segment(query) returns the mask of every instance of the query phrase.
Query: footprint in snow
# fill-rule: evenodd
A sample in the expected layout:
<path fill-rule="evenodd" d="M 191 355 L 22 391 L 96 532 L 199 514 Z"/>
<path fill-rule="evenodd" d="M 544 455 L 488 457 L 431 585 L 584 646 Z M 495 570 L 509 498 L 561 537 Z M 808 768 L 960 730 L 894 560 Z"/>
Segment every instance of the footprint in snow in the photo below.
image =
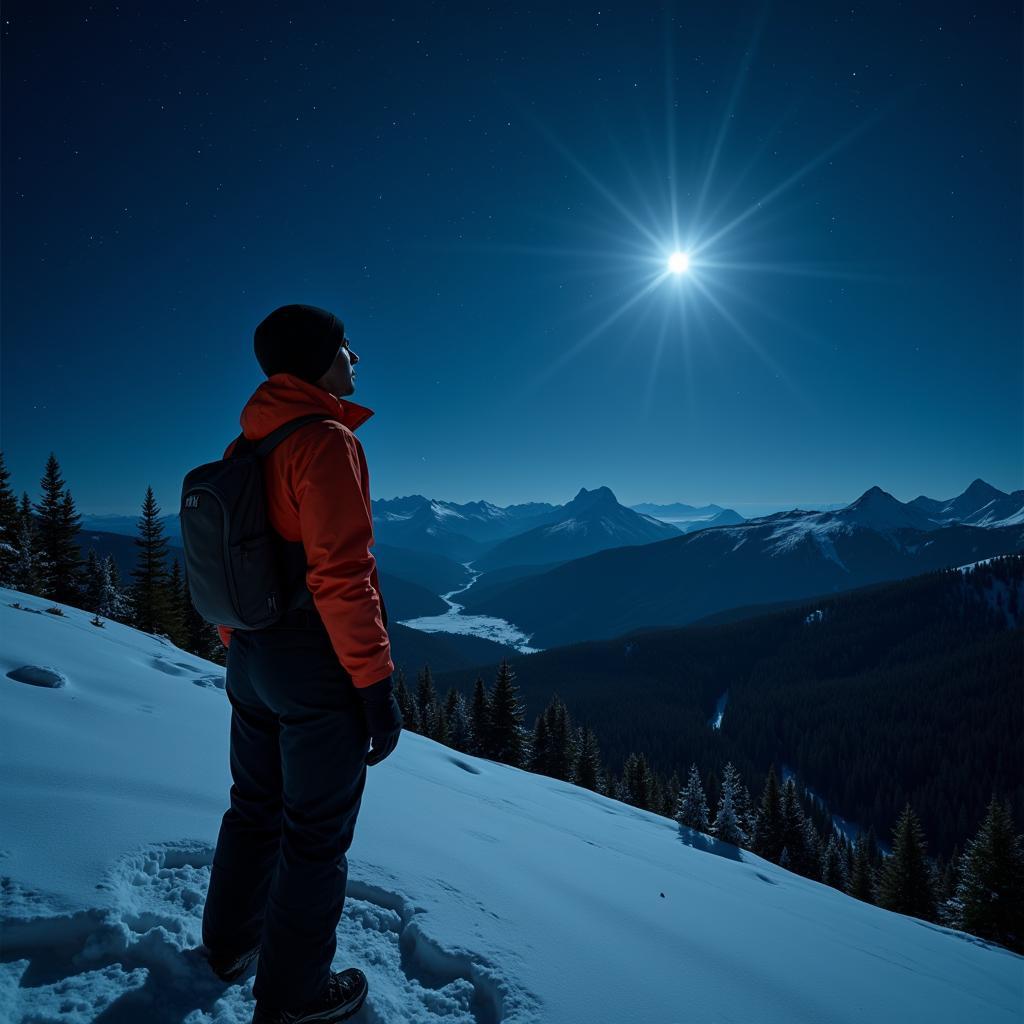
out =
<path fill-rule="evenodd" d="M 2 884 L 9 916 L 0 921 L 4 938 L 0 969 L 0 1006 L 10 1024 L 136 1024 L 249 1024 L 253 1009 L 253 968 L 242 981 L 227 986 L 213 975 L 199 952 L 202 915 L 213 849 L 199 840 L 150 845 L 122 858 L 96 888 L 110 896 L 110 906 L 71 912 L 58 912 L 43 894 L 23 891 L 7 878 Z M 400 894 L 350 876 L 345 908 L 337 933 L 338 950 L 333 967 L 359 966 L 369 978 L 370 995 L 352 1024 L 388 1024 L 398 1020 L 419 1024 L 534 1024 L 540 1020 L 538 1000 L 514 985 L 498 966 L 469 950 L 444 946 L 429 932 L 429 914 Z"/>
<path fill-rule="evenodd" d="M 7 672 L 7 677 L 14 681 L 46 688 L 58 688 L 65 687 L 68 681 L 67 677 L 57 669 L 47 666 L 25 665 Z"/>

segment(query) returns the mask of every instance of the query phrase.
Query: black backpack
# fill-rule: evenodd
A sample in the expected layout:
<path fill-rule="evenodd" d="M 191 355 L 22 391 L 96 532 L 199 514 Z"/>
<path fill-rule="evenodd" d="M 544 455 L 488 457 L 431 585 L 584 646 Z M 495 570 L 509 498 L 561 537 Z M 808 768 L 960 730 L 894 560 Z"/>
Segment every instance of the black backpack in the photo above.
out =
<path fill-rule="evenodd" d="M 285 570 L 285 540 L 272 528 L 267 515 L 261 460 L 289 435 L 305 424 L 333 418 L 327 414 L 312 414 L 286 422 L 257 444 L 240 435 L 229 457 L 194 468 L 185 477 L 182 490 L 180 521 L 188 582 L 195 610 L 209 623 L 247 630 L 258 629 L 274 624 L 289 607 L 288 581 Z"/>

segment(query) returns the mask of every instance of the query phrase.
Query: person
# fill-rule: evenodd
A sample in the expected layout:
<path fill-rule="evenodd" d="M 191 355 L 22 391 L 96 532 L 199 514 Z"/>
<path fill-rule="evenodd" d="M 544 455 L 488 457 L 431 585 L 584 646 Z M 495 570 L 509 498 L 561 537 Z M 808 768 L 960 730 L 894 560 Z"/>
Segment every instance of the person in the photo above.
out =
<path fill-rule="evenodd" d="M 286 580 L 291 572 L 291 595 L 284 615 L 271 627 L 255 630 L 217 628 L 228 651 L 225 689 L 232 708 L 230 735 L 231 803 L 221 822 L 202 922 L 203 952 L 215 973 L 227 982 L 242 977 L 256 959 L 254 1024 L 342 1021 L 356 1012 L 367 996 L 367 979 L 356 967 L 333 973 L 337 926 L 345 903 L 348 857 L 369 766 L 380 764 L 395 749 L 403 724 L 394 692 L 387 620 L 374 557 L 369 477 L 363 449 L 353 432 L 374 413 L 344 397 L 353 393 L 358 359 L 338 317 L 318 307 L 288 304 L 272 312 L 255 330 L 254 351 L 266 376 L 240 414 L 244 437 L 257 441 L 288 421 L 317 413 L 326 417 L 303 424 L 276 446 L 262 462 L 268 517 L 281 537 Z"/>

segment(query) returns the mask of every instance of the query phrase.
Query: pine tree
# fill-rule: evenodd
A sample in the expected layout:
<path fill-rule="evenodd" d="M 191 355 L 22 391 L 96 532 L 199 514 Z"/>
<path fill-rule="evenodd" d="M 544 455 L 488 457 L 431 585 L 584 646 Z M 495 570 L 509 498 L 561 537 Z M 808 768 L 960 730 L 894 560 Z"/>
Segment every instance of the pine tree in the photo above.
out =
<path fill-rule="evenodd" d="M 622 782 L 622 799 L 633 806 L 647 810 L 651 808 L 651 776 L 646 757 L 643 753 L 630 752 L 624 763 Z"/>
<path fill-rule="evenodd" d="M 444 712 L 444 717 L 447 729 L 448 743 L 452 748 L 464 753 L 469 753 L 471 732 L 465 698 L 451 686 L 448 692 L 445 703 Z"/>
<path fill-rule="evenodd" d="M 166 585 L 166 597 L 168 609 L 165 623 L 166 633 L 174 644 L 182 649 L 188 649 L 189 635 L 185 613 L 184 596 L 184 582 L 180 563 L 175 557 Z"/>
<path fill-rule="evenodd" d="M 422 735 L 432 739 L 437 738 L 437 700 L 429 665 L 425 665 L 423 671 L 419 673 L 416 697 L 417 715 Z"/>
<path fill-rule="evenodd" d="M 705 834 L 709 832 L 709 811 L 704 790 L 695 762 L 691 767 L 686 787 L 680 791 L 674 818 L 680 825 L 680 829 L 694 829 Z"/>
<path fill-rule="evenodd" d="M 573 767 L 573 774 L 572 781 L 577 785 L 598 792 L 602 791 L 603 774 L 601 765 L 598 741 L 592 729 L 588 727 L 578 730 L 578 739 L 576 745 L 576 757 Z"/>
<path fill-rule="evenodd" d="M 19 535 L 21 527 L 21 519 L 16 496 L 10 485 L 10 473 L 6 467 L 2 450 L 0 453 L 0 586 L 13 586 L 14 568 L 19 556 Z"/>
<path fill-rule="evenodd" d="M 482 678 L 478 676 L 475 682 L 473 698 L 470 713 L 470 722 L 472 738 L 471 743 L 471 752 L 477 756 L 488 758 L 493 758 L 493 745 L 491 731 L 491 699 Z"/>
<path fill-rule="evenodd" d="M 850 878 L 849 895 L 868 903 L 875 903 L 875 897 L 873 887 L 873 873 L 867 837 L 862 831 L 857 837 L 853 861 L 853 870 Z"/>
<path fill-rule="evenodd" d="M 55 455 L 50 453 L 41 483 L 42 497 L 36 507 L 36 539 L 43 596 L 60 603 L 76 603 L 79 599 L 77 584 L 81 558 L 77 542 L 78 525 L 80 518 L 75 511 L 73 500 L 66 490 L 60 467 Z"/>
<path fill-rule="evenodd" d="M 62 570 L 66 575 L 67 582 L 62 584 L 64 597 L 56 599 L 65 603 L 80 604 L 82 599 L 82 588 L 84 581 L 84 565 L 78 540 L 80 530 L 81 516 L 76 510 L 71 491 L 66 488 L 63 495 L 61 505 L 62 554 Z"/>
<path fill-rule="evenodd" d="M 665 800 L 665 791 L 664 784 L 660 776 L 654 769 L 650 769 L 649 804 L 649 810 L 660 814 Z"/>
<path fill-rule="evenodd" d="M 519 697 L 514 672 L 506 658 L 502 658 L 490 701 L 490 723 L 494 759 L 516 767 L 522 767 L 525 760 L 527 740 L 523 725 L 524 709 Z"/>
<path fill-rule="evenodd" d="M 736 785 L 734 793 L 734 804 L 740 829 L 743 835 L 743 846 L 749 849 L 752 843 L 757 817 L 757 813 L 749 789 L 742 781 L 737 771 L 736 780 Z"/>
<path fill-rule="evenodd" d="M 823 883 L 845 892 L 848 886 L 843 855 L 834 833 L 830 837 L 823 854 L 820 875 Z"/>
<path fill-rule="evenodd" d="M 19 511 L 19 523 L 16 544 L 16 556 L 11 572 L 11 587 L 23 593 L 42 596 L 42 574 L 38 552 L 38 539 L 36 534 L 35 521 L 28 493 L 23 493 Z"/>
<path fill-rule="evenodd" d="M 893 853 L 885 863 L 880 882 L 879 905 L 892 911 L 932 921 L 936 918 L 935 900 L 931 874 L 926 859 L 926 845 L 923 830 L 908 801 L 894 830 Z"/>
<path fill-rule="evenodd" d="M 166 634 L 168 630 L 169 606 L 166 587 L 168 576 L 165 563 L 167 552 L 167 542 L 159 516 L 160 510 L 157 504 L 151 486 L 147 488 L 138 525 L 139 535 L 134 541 L 138 549 L 136 568 L 131 572 L 135 582 L 132 593 L 136 628 L 152 634 Z"/>
<path fill-rule="evenodd" d="M 530 759 L 528 765 L 529 770 L 534 773 L 548 775 L 550 760 L 548 724 L 549 715 L 545 712 L 537 717 L 534 728 Z"/>
<path fill-rule="evenodd" d="M 791 776 L 782 788 L 781 799 L 782 839 L 783 847 L 787 854 L 785 866 L 791 871 L 810 877 L 817 872 L 816 865 L 811 868 L 812 853 L 808 848 L 808 840 L 805 815 L 799 799 L 794 776 Z"/>
<path fill-rule="evenodd" d="M 85 610 L 97 613 L 101 601 L 105 575 L 103 565 L 94 548 L 90 547 L 87 555 L 83 577 L 82 601 Z"/>
<path fill-rule="evenodd" d="M 395 695 L 403 720 L 403 728 L 413 732 L 420 732 L 420 725 L 415 701 L 410 693 L 406 683 L 403 669 L 399 666 L 396 671 L 397 681 L 395 685 Z"/>
<path fill-rule="evenodd" d="M 573 745 L 572 727 L 570 715 L 566 706 L 559 696 L 555 693 L 547 711 L 548 719 L 549 754 L 546 774 L 563 781 L 571 781 L 573 763 L 575 756 Z"/>
<path fill-rule="evenodd" d="M 666 817 L 674 818 L 681 788 L 681 783 L 677 771 L 673 771 L 666 785 L 660 812 Z"/>
<path fill-rule="evenodd" d="M 773 764 L 769 770 L 762 796 L 752 839 L 752 851 L 763 857 L 779 864 L 784 844 L 781 796 L 777 777 Z"/>
<path fill-rule="evenodd" d="M 450 746 L 448 724 L 444 706 L 435 698 L 433 707 L 434 719 L 434 734 L 433 738 L 439 743 Z"/>
<path fill-rule="evenodd" d="M 738 846 L 742 846 L 746 838 L 743 833 L 738 820 L 735 803 L 736 793 L 740 784 L 738 774 L 730 761 L 724 768 L 720 797 L 715 819 L 711 832 L 721 841 Z"/>
<path fill-rule="evenodd" d="M 978 833 L 969 843 L 961 860 L 960 877 L 956 893 L 960 911 L 959 927 L 980 937 L 990 939 L 1017 953 L 1024 953 L 1024 836 L 1016 833 L 1009 803 L 999 803 L 993 794 Z"/>
<path fill-rule="evenodd" d="M 133 606 L 130 593 L 123 587 L 119 570 L 113 555 L 108 555 L 103 563 L 105 582 L 105 586 L 109 586 L 109 590 L 105 592 L 103 610 L 100 614 L 125 624 L 130 624 L 134 619 Z"/>
<path fill-rule="evenodd" d="M 186 571 L 182 580 L 180 602 L 180 616 L 184 625 L 185 641 L 185 649 L 202 658 L 219 663 L 224 663 L 225 650 L 221 642 L 215 626 L 204 619 L 196 609 L 192 600 L 190 588 Z"/>
<path fill-rule="evenodd" d="M 125 623 L 129 622 L 131 618 L 129 602 L 121 588 L 119 573 L 112 555 L 108 555 L 100 565 L 100 583 L 94 611 L 99 616 Z"/>
<path fill-rule="evenodd" d="M 810 816 L 805 816 L 803 823 L 804 840 L 801 871 L 805 876 L 820 882 L 821 863 L 823 854 L 823 844 L 814 822 Z"/>

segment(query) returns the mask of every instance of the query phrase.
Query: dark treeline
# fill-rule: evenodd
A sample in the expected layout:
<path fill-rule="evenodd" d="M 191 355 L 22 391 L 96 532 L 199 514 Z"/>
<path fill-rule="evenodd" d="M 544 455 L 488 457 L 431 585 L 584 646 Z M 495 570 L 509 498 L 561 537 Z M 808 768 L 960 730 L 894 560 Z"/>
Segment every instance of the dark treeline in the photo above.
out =
<path fill-rule="evenodd" d="M 604 765 L 594 730 L 574 724 L 566 705 L 556 694 L 528 730 L 514 671 L 506 658 L 500 665 L 492 688 L 478 675 L 470 702 L 453 686 L 440 698 L 428 665 L 421 671 L 412 690 L 399 670 L 396 690 L 406 727 L 467 754 L 488 758 L 579 785 L 637 807 L 675 819 L 684 840 L 692 845 L 695 830 L 747 849 L 786 868 L 882 908 L 967 931 L 1018 952 L 1024 952 L 1024 837 L 1017 834 L 1009 802 L 993 796 L 965 850 L 946 860 L 930 857 L 924 829 L 908 801 L 891 832 L 892 853 L 882 854 L 873 829 L 860 833 L 854 842 L 840 833 L 792 775 L 782 785 L 772 764 L 755 800 L 736 766 L 726 762 L 719 779 L 710 773 L 711 799 L 696 764 L 691 764 L 685 785 L 674 772 L 666 781 L 651 768 L 644 753 L 629 753 L 618 776 Z"/>
<path fill-rule="evenodd" d="M 753 787 L 772 764 L 796 773 L 834 813 L 879 836 L 888 836 L 907 803 L 913 804 L 935 852 L 949 859 L 956 848 L 963 850 L 993 792 L 1004 794 L 1017 821 L 1024 819 L 1024 704 L 1022 700 L 1024 557 L 1008 556 L 966 572 L 947 570 L 820 599 L 815 603 L 725 624 L 644 631 L 623 638 L 510 657 L 529 716 L 536 715 L 555 692 L 596 732 L 610 764 L 622 765 L 631 752 L 641 752 L 662 778 L 683 774 L 694 761 L 718 772 L 729 761 Z M 468 694 L 476 672 L 453 671 L 440 676 L 440 683 Z M 725 707 L 720 728 L 712 726 L 721 701 Z"/>
<path fill-rule="evenodd" d="M 41 481 L 39 501 L 33 503 L 26 492 L 19 501 L 10 487 L 10 476 L 0 452 L 0 585 L 94 613 L 91 622 L 100 629 L 108 618 L 169 639 L 177 646 L 207 659 L 224 663 L 223 649 L 215 629 L 196 613 L 189 594 L 187 577 L 177 559 L 167 565 L 167 542 L 152 489 L 148 487 L 142 505 L 135 544 L 138 557 L 130 580 L 124 580 L 112 555 L 102 559 L 91 548 L 84 557 L 78 542 L 80 518 L 54 453 L 49 456 Z"/>

